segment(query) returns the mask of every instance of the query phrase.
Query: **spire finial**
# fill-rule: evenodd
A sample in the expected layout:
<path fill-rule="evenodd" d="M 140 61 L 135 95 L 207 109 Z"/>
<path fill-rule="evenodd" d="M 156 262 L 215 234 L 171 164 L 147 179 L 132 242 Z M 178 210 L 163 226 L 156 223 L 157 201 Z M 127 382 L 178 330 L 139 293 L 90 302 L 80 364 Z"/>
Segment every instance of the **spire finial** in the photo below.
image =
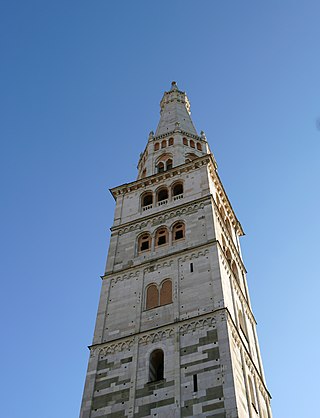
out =
<path fill-rule="evenodd" d="M 178 87 L 176 82 L 174 81 L 172 81 L 171 86 L 171 91 L 174 90 L 178 90 Z"/>

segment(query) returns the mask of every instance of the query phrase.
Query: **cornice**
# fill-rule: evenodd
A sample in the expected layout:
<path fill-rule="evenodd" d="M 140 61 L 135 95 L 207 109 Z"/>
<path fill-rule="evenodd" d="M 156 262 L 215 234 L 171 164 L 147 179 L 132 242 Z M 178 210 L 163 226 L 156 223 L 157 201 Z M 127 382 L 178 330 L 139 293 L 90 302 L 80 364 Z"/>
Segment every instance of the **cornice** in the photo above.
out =
<path fill-rule="evenodd" d="M 172 131 L 159 135 L 153 137 L 153 141 L 157 141 L 164 138 L 169 137 L 175 134 L 180 134 L 194 139 L 202 142 L 206 142 L 202 137 L 191 133 L 178 128 L 177 128 Z"/>
<path fill-rule="evenodd" d="M 197 211 L 205 206 L 205 202 L 211 202 L 211 195 L 208 195 L 192 201 L 186 202 L 176 206 L 162 210 L 151 215 L 141 217 L 132 221 L 120 224 L 121 225 L 113 226 L 109 229 L 113 232 L 119 231 L 120 234 L 133 231 L 139 229 L 146 227 L 151 220 L 153 226 L 159 225 L 169 219 L 179 216 Z"/>
<path fill-rule="evenodd" d="M 135 181 L 130 183 L 126 183 L 122 185 L 109 189 L 115 200 L 117 196 L 134 191 L 140 188 L 149 186 L 158 183 L 163 180 L 179 175 L 184 172 L 187 172 L 198 168 L 211 162 L 213 163 L 213 160 L 210 154 L 203 155 L 205 156 L 197 158 L 190 162 L 174 167 L 171 169 L 162 173 L 158 173 Z"/>

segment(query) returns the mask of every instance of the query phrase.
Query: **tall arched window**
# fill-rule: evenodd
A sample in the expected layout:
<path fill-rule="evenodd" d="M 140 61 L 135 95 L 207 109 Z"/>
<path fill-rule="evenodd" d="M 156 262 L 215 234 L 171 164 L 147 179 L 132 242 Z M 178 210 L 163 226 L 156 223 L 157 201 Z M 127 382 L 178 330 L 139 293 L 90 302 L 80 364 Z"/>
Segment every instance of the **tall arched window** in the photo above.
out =
<path fill-rule="evenodd" d="M 165 171 L 165 167 L 163 162 L 162 161 L 158 163 L 157 167 L 158 169 L 158 173 L 164 172 Z"/>
<path fill-rule="evenodd" d="M 156 349 L 150 354 L 149 365 L 149 382 L 153 382 L 161 380 L 164 378 L 164 354 L 162 350 L 160 349 Z"/>
<path fill-rule="evenodd" d="M 146 177 L 146 168 L 144 168 L 144 171 L 143 169 L 141 177 L 144 178 Z"/>
<path fill-rule="evenodd" d="M 172 281 L 169 279 L 167 279 L 162 282 L 160 290 L 160 306 L 172 303 Z"/>
<path fill-rule="evenodd" d="M 168 159 L 166 163 L 166 170 L 168 170 L 172 169 L 173 165 L 173 163 L 172 159 Z"/>
<path fill-rule="evenodd" d="M 196 146 L 197 144 L 197 150 L 202 151 L 202 147 L 201 143 L 197 142 Z"/>
<path fill-rule="evenodd" d="M 187 145 L 186 146 L 188 145 L 188 141 L 187 138 L 184 137 L 183 140 L 183 145 Z"/>
<path fill-rule="evenodd" d="M 179 222 L 175 224 L 173 228 L 173 241 L 177 241 L 185 238 L 185 227 L 184 223 L 180 222 Z"/>
<path fill-rule="evenodd" d="M 183 184 L 181 183 L 175 183 L 172 188 L 172 193 L 173 197 L 180 196 L 178 195 L 183 195 Z"/>
<path fill-rule="evenodd" d="M 236 279 L 237 279 L 238 282 L 239 280 L 239 276 L 238 269 L 235 262 L 233 262 L 232 265 L 232 270 Z"/>
<path fill-rule="evenodd" d="M 250 393 L 251 403 L 257 413 L 257 411 L 256 399 L 254 389 L 251 378 L 249 377 L 251 376 L 248 376 L 248 380 L 249 388 Z"/>
<path fill-rule="evenodd" d="M 157 199 L 158 205 L 160 205 L 165 204 L 168 198 L 168 189 L 166 188 L 161 188 L 157 193 Z"/>
<path fill-rule="evenodd" d="M 154 151 L 160 150 L 159 149 L 159 144 L 157 141 L 154 145 Z"/>
<path fill-rule="evenodd" d="M 156 246 L 160 246 L 168 244 L 168 232 L 167 228 L 163 227 L 161 227 L 156 231 L 156 235 L 155 244 Z"/>
<path fill-rule="evenodd" d="M 165 148 L 167 145 L 167 141 L 165 140 L 164 139 L 161 143 L 161 148 Z"/>
<path fill-rule="evenodd" d="M 174 138 L 172 137 L 170 137 L 168 142 L 170 147 L 171 146 L 174 144 Z"/>
<path fill-rule="evenodd" d="M 151 249 L 151 235 L 148 233 L 144 233 L 139 237 L 138 244 L 138 252 L 140 253 L 146 251 L 150 251 Z"/>
<path fill-rule="evenodd" d="M 159 293 L 158 288 L 156 284 L 152 284 L 147 287 L 146 298 L 146 309 L 152 309 L 158 306 L 159 306 Z"/>
<path fill-rule="evenodd" d="M 142 208 L 144 209 L 151 206 L 152 208 L 153 202 L 153 196 L 152 192 L 147 192 L 143 194 L 142 199 Z"/>
<path fill-rule="evenodd" d="M 227 260 L 227 261 L 230 267 L 231 267 L 232 261 L 232 256 L 230 251 L 227 247 L 226 251 L 226 255 L 225 253 Z"/>
<path fill-rule="evenodd" d="M 193 140 L 190 140 L 190 146 L 191 148 L 195 148 L 195 144 Z"/>
<path fill-rule="evenodd" d="M 238 312 L 238 316 L 240 329 L 241 329 L 243 333 L 247 340 L 247 334 L 245 322 L 243 314 L 241 310 L 239 308 Z"/>
<path fill-rule="evenodd" d="M 231 225 L 229 219 L 227 218 L 226 217 L 225 222 L 226 226 L 228 231 L 229 231 L 230 235 L 232 235 Z"/>

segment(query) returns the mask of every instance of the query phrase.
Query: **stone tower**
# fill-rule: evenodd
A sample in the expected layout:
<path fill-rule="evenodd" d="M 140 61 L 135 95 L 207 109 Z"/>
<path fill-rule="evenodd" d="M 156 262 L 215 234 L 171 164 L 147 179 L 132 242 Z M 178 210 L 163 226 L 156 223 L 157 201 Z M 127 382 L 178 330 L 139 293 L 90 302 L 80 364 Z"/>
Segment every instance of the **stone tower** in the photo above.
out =
<path fill-rule="evenodd" d="M 146 147 L 139 160 L 137 180 L 111 189 L 116 205 L 109 250 L 102 288 L 80 415 L 81 418 L 159 417 L 271 418 L 270 397 L 266 386 L 256 331 L 256 322 L 251 309 L 246 279 L 246 271 L 241 255 L 239 239 L 243 232 L 219 177 L 216 163 L 203 131 L 199 136 L 190 117 L 190 105 L 187 97 L 173 81 L 170 91 L 165 92 L 160 104 L 160 121 L 155 133 L 150 133 Z"/>

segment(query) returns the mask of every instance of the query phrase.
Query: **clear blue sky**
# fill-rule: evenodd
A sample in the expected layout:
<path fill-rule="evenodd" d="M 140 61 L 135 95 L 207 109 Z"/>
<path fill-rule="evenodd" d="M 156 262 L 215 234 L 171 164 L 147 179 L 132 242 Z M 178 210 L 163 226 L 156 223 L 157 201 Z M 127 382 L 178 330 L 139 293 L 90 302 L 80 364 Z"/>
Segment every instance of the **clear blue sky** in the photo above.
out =
<path fill-rule="evenodd" d="M 204 130 L 219 165 L 219 173 L 246 234 L 242 243 L 253 308 L 258 324 L 258 330 L 268 386 L 273 397 L 272 405 L 275 418 L 314 418 L 319 396 L 319 271 L 314 268 L 319 259 L 319 179 L 320 132 L 315 123 L 320 116 L 320 4 L 319 0 L 221 1 L 164 0 L 160 1 L 62 0 L 2 0 L 0 4 L 0 52 L 1 224 L 1 394 L 3 398 L 0 416 L 6 418 L 78 418 L 88 358 L 87 346 L 91 343 L 100 288 L 115 204 L 107 189 L 135 179 L 138 157 L 145 145 L 149 131 L 157 127 L 160 97 L 174 79 L 189 94 L 193 120 L 198 130 Z"/>

